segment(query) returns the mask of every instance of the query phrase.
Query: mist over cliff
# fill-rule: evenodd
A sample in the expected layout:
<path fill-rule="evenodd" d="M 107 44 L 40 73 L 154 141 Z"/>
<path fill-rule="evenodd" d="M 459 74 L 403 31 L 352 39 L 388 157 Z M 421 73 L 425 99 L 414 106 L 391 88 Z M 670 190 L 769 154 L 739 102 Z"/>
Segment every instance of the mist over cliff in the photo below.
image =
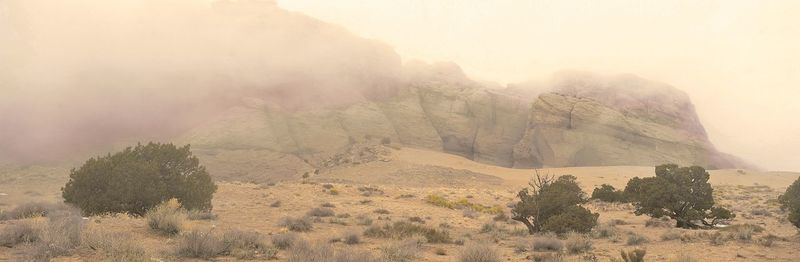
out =
<path fill-rule="evenodd" d="M 301 14 L 285 11 L 270 1 L 216 1 L 210 4 L 187 0 L 149 1 L 71 1 L 11 0 L 0 5 L 0 51 L 0 70 L 0 157 L 16 161 L 51 161 L 78 154 L 101 152 L 118 144 L 154 139 L 190 143 L 211 161 L 222 161 L 226 156 L 248 154 L 258 162 L 283 161 L 285 172 L 317 166 L 331 156 L 370 137 L 389 138 L 404 145 L 444 151 L 477 161 L 511 167 L 614 165 L 651 165 L 670 162 L 722 168 L 744 166 L 741 162 L 717 151 L 708 139 L 688 95 L 670 86 L 630 75 L 603 76 L 580 72 L 564 72 L 538 82 L 514 84 L 504 88 L 471 80 L 453 63 L 404 62 L 387 44 L 353 35 L 344 29 Z"/>

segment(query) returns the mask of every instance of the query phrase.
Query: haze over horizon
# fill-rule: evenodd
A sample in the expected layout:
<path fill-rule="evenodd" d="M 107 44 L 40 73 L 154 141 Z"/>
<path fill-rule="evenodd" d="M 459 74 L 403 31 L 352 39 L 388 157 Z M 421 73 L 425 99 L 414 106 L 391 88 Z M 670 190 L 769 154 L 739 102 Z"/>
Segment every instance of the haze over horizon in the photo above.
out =
<path fill-rule="evenodd" d="M 279 6 L 339 25 L 361 36 L 382 41 L 393 47 L 404 60 L 451 61 L 459 64 L 471 78 L 504 84 L 545 78 L 560 70 L 580 70 L 606 74 L 627 73 L 670 84 L 689 93 L 712 142 L 722 151 L 733 154 L 769 170 L 800 171 L 800 155 L 795 152 L 800 145 L 800 122 L 792 121 L 800 112 L 800 107 L 795 100 L 800 97 L 800 54 L 796 49 L 800 44 L 800 18 L 792 15 L 800 12 L 800 2 L 786 1 L 644 1 L 633 4 L 627 1 L 524 1 L 505 0 L 488 2 L 475 0 L 458 1 L 452 0 L 370 1 L 348 0 L 336 1 L 278 0 Z"/>

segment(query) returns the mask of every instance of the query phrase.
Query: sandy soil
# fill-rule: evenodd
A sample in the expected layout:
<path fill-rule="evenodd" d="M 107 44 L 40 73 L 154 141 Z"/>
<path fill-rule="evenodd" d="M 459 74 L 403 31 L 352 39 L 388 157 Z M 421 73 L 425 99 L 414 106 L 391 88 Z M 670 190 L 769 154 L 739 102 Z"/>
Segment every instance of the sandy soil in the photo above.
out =
<path fill-rule="evenodd" d="M 445 224 L 454 240 L 487 242 L 497 247 L 503 261 L 530 261 L 529 257 L 540 252 L 515 252 L 515 245 L 532 241 L 521 224 L 495 221 L 496 230 L 481 232 L 483 225 L 493 222 L 493 215 L 481 214 L 474 218 L 465 217 L 462 211 L 435 206 L 425 202 L 425 197 L 432 194 L 442 195 L 451 200 L 466 199 L 474 203 L 505 206 L 514 200 L 516 192 L 524 186 L 535 171 L 497 167 L 474 162 L 457 156 L 410 148 L 393 150 L 388 159 L 355 165 L 339 166 L 323 170 L 304 181 L 284 181 L 271 186 L 236 182 L 221 182 L 213 202 L 218 219 L 206 221 L 187 221 L 187 230 L 214 230 L 235 229 L 256 231 L 268 237 L 285 232 L 278 224 L 283 217 L 302 217 L 307 211 L 324 203 L 333 203 L 335 213 L 351 215 L 331 223 L 331 218 L 321 218 L 311 231 L 299 235 L 313 241 L 327 241 L 349 232 L 362 232 L 366 227 L 355 223 L 358 215 L 370 216 L 377 225 L 420 217 L 426 226 L 435 227 Z M 732 208 L 737 214 L 734 224 L 755 224 L 765 228 L 765 232 L 756 233 L 750 241 L 731 240 L 719 245 L 712 245 L 709 239 L 700 237 L 690 240 L 662 240 L 661 236 L 667 232 L 691 236 L 707 230 L 682 230 L 665 227 L 645 227 L 648 217 L 634 215 L 630 205 L 590 203 L 588 208 L 600 214 L 599 223 L 604 225 L 616 220 L 617 237 L 592 239 L 593 248 L 585 254 L 566 255 L 566 261 L 609 261 L 620 256 L 618 251 L 644 247 L 647 251 L 646 261 L 670 261 L 681 253 L 689 254 L 699 261 L 796 261 L 800 244 L 796 236 L 797 230 L 784 219 L 786 215 L 777 208 L 772 200 L 800 175 L 796 173 L 737 170 L 710 170 L 716 198 L 722 205 Z M 59 197 L 59 189 L 66 180 L 67 168 L 28 167 L 24 168 L 7 168 L 0 173 L 0 209 L 7 209 L 27 201 L 56 201 Z M 171 254 L 176 240 L 149 232 L 143 219 L 124 216 L 90 218 L 90 226 L 107 231 L 130 232 L 156 261 L 179 260 Z M 557 175 L 574 174 L 587 193 L 604 182 L 622 188 L 630 177 L 653 175 L 653 167 L 615 167 L 554 168 L 540 169 L 540 173 Z M 465 247 L 455 244 L 425 244 L 418 261 L 456 261 L 459 253 Z M 335 248 L 367 250 L 379 256 L 380 248 L 394 240 L 362 237 L 362 243 L 351 246 L 335 242 Z M 79 251 L 75 255 L 56 259 L 62 261 L 93 261 L 103 259 L 101 255 L 88 251 Z M 646 236 L 650 242 L 636 246 L 626 245 L 627 232 Z M 19 248 L 0 247 L 0 261 L 13 261 Z M 383 193 L 365 197 L 357 188 L 368 185 L 379 188 Z M 769 247 L 760 244 L 760 239 L 770 234 L 782 238 Z M 332 194 L 321 185 L 330 183 L 339 194 Z M 376 209 L 387 209 L 390 214 L 375 214 Z M 288 251 L 279 251 L 279 260 L 285 259 Z M 435 249 L 443 249 L 447 255 L 436 255 Z M 281 207 L 270 207 L 276 201 L 281 201 Z M 0 229 L 10 222 L 0 222 Z M 219 258 L 226 262 L 234 258 Z"/>

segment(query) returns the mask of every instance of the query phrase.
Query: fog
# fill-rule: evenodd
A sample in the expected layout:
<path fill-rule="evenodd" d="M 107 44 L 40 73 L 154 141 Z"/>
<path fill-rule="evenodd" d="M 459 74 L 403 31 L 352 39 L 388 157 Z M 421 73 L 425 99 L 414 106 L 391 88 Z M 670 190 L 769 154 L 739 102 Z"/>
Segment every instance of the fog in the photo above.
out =
<path fill-rule="evenodd" d="M 800 170 L 800 121 L 796 121 L 800 108 L 796 101 L 800 96 L 800 16 L 800 1 L 590 1 L 506 0 L 490 1 L 472 0 L 342 1 L 278 0 L 281 6 L 344 26 L 358 34 L 391 43 L 404 59 L 441 60 L 453 61 L 462 66 L 468 75 L 501 83 L 513 83 L 544 78 L 562 69 L 577 69 L 608 74 L 631 73 L 650 79 L 670 84 L 689 93 L 712 140 L 720 150 L 734 154 L 768 169 L 779 170 Z"/>
<path fill-rule="evenodd" d="M 243 96 L 261 98 L 271 106 L 292 110 L 302 107 L 327 106 L 385 94 L 398 77 L 401 61 L 391 48 L 376 41 L 367 41 L 349 34 L 343 29 L 279 9 L 273 3 L 265 1 L 216 2 L 189 0 L 128 0 L 106 1 L 76 0 L 3 0 L 0 4 L 0 113 L 0 159 L 25 160 L 51 160 L 116 142 L 173 137 L 230 106 L 240 103 Z"/>
<path fill-rule="evenodd" d="M 338 1 L 280 0 L 276 5 L 296 12 L 287 12 L 266 1 L 146 0 L 0 0 L 0 160 L 50 160 L 112 142 L 174 136 L 239 102 L 243 95 L 262 98 L 272 106 L 290 110 L 307 107 L 328 106 L 391 94 L 394 85 L 401 82 L 403 60 L 455 61 L 473 78 L 505 84 L 545 78 L 562 69 L 578 69 L 606 74 L 631 73 L 676 86 L 690 94 L 710 137 L 720 150 L 737 155 L 762 167 L 775 170 L 800 170 L 800 122 L 794 121 L 800 110 L 795 100 L 800 97 L 800 31 L 799 2 L 711 1 L 482 1 L 476 0 Z M 308 20 L 305 14 L 342 27 Z"/>

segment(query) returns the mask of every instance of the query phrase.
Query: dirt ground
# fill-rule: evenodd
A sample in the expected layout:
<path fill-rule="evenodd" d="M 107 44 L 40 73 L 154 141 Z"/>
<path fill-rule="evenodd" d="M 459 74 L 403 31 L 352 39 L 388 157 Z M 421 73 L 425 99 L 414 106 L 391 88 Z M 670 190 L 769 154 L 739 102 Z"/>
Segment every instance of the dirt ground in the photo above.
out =
<path fill-rule="evenodd" d="M 457 156 L 411 148 L 394 149 L 385 160 L 352 165 L 337 166 L 322 170 L 306 179 L 277 182 L 273 185 L 236 182 L 221 182 L 213 201 L 216 220 L 187 221 L 186 229 L 207 231 L 235 229 L 259 232 L 267 237 L 288 231 L 277 224 L 283 217 L 302 217 L 308 210 L 330 202 L 339 218 L 320 218 L 309 232 L 299 233 L 304 238 L 314 241 L 327 241 L 350 232 L 361 233 L 368 227 L 357 223 L 357 216 L 368 216 L 378 225 L 420 217 L 425 226 L 440 228 L 444 225 L 456 242 L 485 242 L 495 246 L 503 261 L 531 261 L 530 257 L 540 252 L 514 250 L 519 246 L 528 246 L 532 239 L 521 224 L 494 220 L 494 215 L 480 213 L 470 218 L 461 210 L 435 206 L 425 201 L 428 195 L 440 195 L 450 200 L 466 199 L 470 202 L 488 206 L 505 206 L 515 200 L 516 193 L 527 184 L 534 171 L 497 167 L 474 162 Z M 786 214 L 779 210 L 774 201 L 800 174 L 784 172 L 760 172 L 744 170 L 712 170 L 710 174 L 718 203 L 733 210 L 738 215 L 732 224 L 753 224 L 764 228 L 763 232 L 754 233 L 751 240 L 731 240 L 715 244 L 701 234 L 716 230 L 691 230 L 646 226 L 649 217 L 634 215 L 631 205 L 590 202 L 587 206 L 594 212 L 600 213 L 599 225 L 615 224 L 616 236 L 607 238 L 592 238 L 592 249 L 582 254 L 565 254 L 565 261 L 608 261 L 619 256 L 620 250 L 647 249 L 646 261 L 674 261 L 678 254 L 687 254 L 697 261 L 797 261 L 800 247 L 796 229 L 785 220 Z M 33 201 L 57 201 L 60 197 L 60 187 L 67 181 L 68 167 L 3 167 L 0 176 L 0 209 L 9 209 L 21 203 Z M 144 246 L 154 261 L 180 260 L 172 254 L 175 247 L 175 237 L 165 237 L 149 231 L 144 219 L 121 216 L 88 217 L 90 227 L 107 231 L 131 232 L 136 242 Z M 605 183 L 621 188 L 633 176 L 653 176 L 653 167 L 615 167 L 548 168 L 538 170 L 541 174 L 574 175 L 588 195 L 595 186 Z M 417 261 L 456 261 L 464 246 L 457 244 L 436 244 L 426 243 Z M 381 248 L 394 240 L 379 238 L 362 237 L 358 245 L 333 244 L 336 248 L 366 250 L 379 256 Z M 55 261 L 94 261 L 103 259 L 102 255 L 85 250 L 68 257 L 59 257 Z M 0 261 L 15 261 L 18 248 L 0 247 Z M 630 233 L 645 236 L 648 240 L 640 245 L 628 245 L 626 239 Z M 376 188 L 384 192 L 365 196 L 360 188 L 366 186 Z M 683 236 L 677 239 L 663 240 L 665 233 Z M 288 250 L 278 252 L 278 260 L 286 260 Z M 768 235 L 777 241 L 763 244 Z M 389 214 L 377 214 L 378 209 L 388 210 Z M 278 208 L 270 206 L 277 201 L 282 202 Z M 0 222 L 0 229 L 11 222 Z M 219 258 L 218 261 L 228 261 L 234 258 Z"/>

